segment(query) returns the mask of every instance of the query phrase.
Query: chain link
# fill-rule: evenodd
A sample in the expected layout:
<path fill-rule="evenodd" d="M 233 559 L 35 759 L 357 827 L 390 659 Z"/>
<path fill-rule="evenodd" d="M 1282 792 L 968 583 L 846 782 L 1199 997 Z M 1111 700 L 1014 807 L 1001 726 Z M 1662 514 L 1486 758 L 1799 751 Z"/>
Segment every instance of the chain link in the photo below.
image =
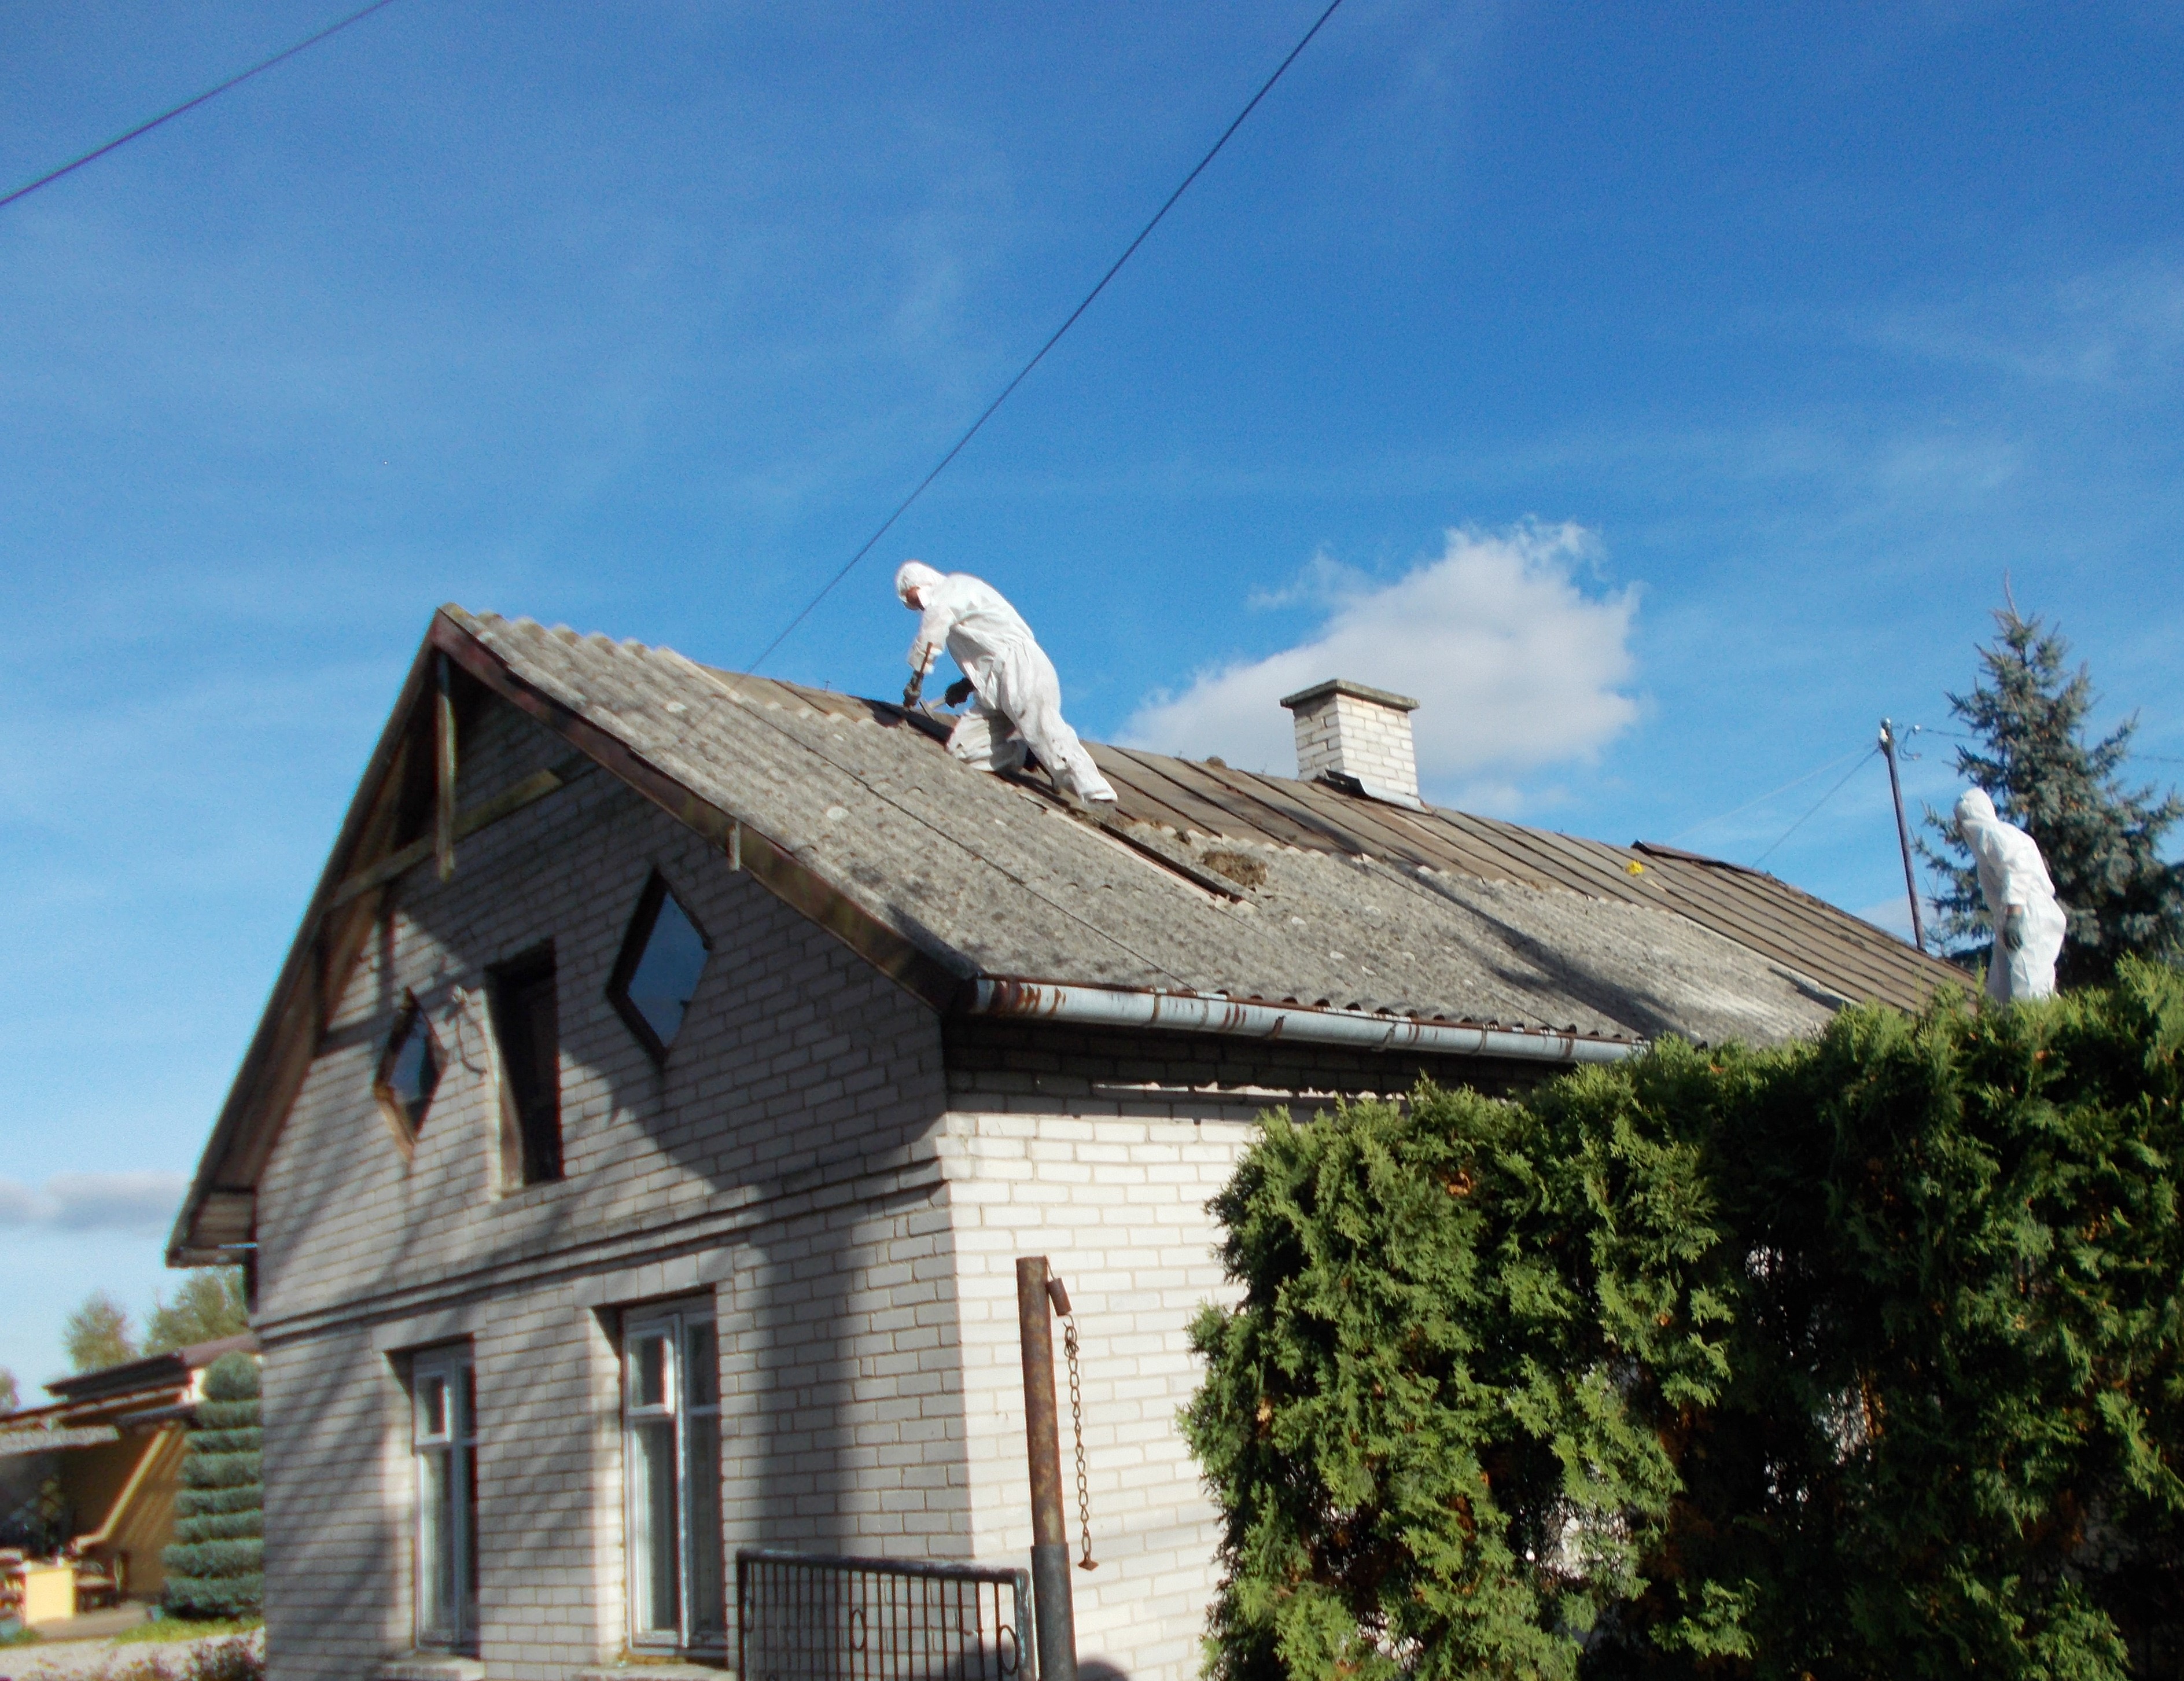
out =
<path fill-rule="evenodd" d="M 1081 1555 L 1078 1567 L 1089 1572 L 1096 1569 L 1090 1543 L 1087 1461 L 1084 1435 L 1078 1329 L 1072 1315 L 1064 1318 L 1065 1343 L 1075 1443 L 1077 1490 L 1080 1519 Z"/>

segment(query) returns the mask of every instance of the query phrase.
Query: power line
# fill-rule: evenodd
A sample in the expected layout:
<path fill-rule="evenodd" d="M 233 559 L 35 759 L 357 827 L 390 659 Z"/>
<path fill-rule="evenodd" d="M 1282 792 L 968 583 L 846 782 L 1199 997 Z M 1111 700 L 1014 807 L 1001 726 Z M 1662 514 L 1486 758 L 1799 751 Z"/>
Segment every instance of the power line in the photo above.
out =
<path fill-rule="evenodd" d="M 1730 811 L 1713 816 L 1669 837 L 1665 844 L 1674 844 L 1712 825 L 1742 813 L 1847 762 L 1869 750 L 1861 748 L 1853 750 Z"/>
<path fill-rule="evenodd" d="M 1877 745 L 1865 751 L 1847 774 L 1829 790 L 1825 795 L 1786 829 L 1764 851 L 1752 861 L 1754 868 L 1766 858 L 1823 807 L 1854 777 L 1865 762 L 1880 752 L 1880 748 Z"/>
<path fill-rule="evenodd" d="M 341 31 L 391 3 L 394 0 L 375 0 L 370 3 L 220 83 L 133 127 L 92 150 L 1 196 L 0 209 L 68 174 Z"/>
<path fill-rule="evenodd" d="M 753 674 L 864 558 L 964 448 L 1098 297 L 1338 9 L 1343 0 L 1331 2 L 1210 148 L 1070 314 L 850 559 L 766 646 L 747 668 Z"/>

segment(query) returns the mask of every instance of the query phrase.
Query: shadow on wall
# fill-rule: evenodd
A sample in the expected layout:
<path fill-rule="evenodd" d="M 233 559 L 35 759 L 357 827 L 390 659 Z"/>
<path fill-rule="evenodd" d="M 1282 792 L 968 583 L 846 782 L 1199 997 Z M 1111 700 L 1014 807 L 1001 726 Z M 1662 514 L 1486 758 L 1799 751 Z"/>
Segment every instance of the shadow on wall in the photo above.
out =
<path fill-rule="evenodd" d="M 369 1013 L 331 1035 L 315 1077 L 334 1083 L 284 1191 L 260 1298 L 277 1315 L 437 1288 L 482 1323 L 526 1287 L 465 1293 L 465 1274 L 666 1226 L 659 1249 L 614 1259 L 616 1270 L 701 1246 L 672 1233 L 708 1211 L 776 1198 L 810 1211 L 701 1244 L 737 1247 L 734 1285 L 717 1294 L 728 1442 L 727 1550 L 752 1545 L 919 1557 L 958 1557 L 968 1548 L 969 1499 L 954 1282 L 943 1190 L 936 1182 L 874 1199 L 858 1177 L 904 1163 L 946 1109 L 939 1028 L 923 1008 L 679 825 L 602 775 L 593 773 L 465 845 L 450 882 L 420 869 L 400 881 L 391 924 L 370 941 L 350 982 L 346 1010 Z M 359 1393 L 355 1359 L 277 1360 L 269 1373 L 269 1469 L 288 1450 L 304 1477 L 270 1477 L 267 1516 L 308 1576 L 270 1594 L 276 1624 L 342 1622 L 348 1634 L 305 1639 L 369 1659 L 408 1640 L 408 1418 L 397 1375 L 383 1356 L 365 1355 L 382 1382 Z M 554 942 L 565 1179 L 526 1187 L 502 1183 L 500 1102 L 475 998 L 486 966 Z M 531 1529 L 566 1539 L 570 1516 L 552 1494 L 574 1477 L 618 1537 L 622 1491 L 596 1462 L 597 1416 L 546 1418 L 568 1389 L 543 1370 L 515 1384 L 482 1368 L 481 1399 L 523 1414 L 538 1511 L 482 1512 L 487 1630 L 496 1639 L 493 1581 L 520 1560 Z M 710 941 L 712 953 L 664 1063 L 638 1041 L 606 995 L 631 915 L 656 867 Z M 412 990 L 448 1053 L 436 1092 L 406 1159 L 376 1109 L 370 1081 Z M 309 1533 L 330 1493 L 356 1501 L 341 1540 Z M 380 1445 L 320 1466 L 314 1449 L 360 1430 Z M 531 1337 L 519 1323 L 477 1344 L 484 1360 Z M 570 1360 L 569 1337 L 539 1327 L 537 1358 Z M 613 1361 L 610 1339 L 590 1334 L 588 1359 Z M 477 742 L 466 760 L 482 771 L 493 756 Z M 526 768 L 504 755 L 496 781 Z M 362 1231 L 353 1210 L 379 1209 Z"/>

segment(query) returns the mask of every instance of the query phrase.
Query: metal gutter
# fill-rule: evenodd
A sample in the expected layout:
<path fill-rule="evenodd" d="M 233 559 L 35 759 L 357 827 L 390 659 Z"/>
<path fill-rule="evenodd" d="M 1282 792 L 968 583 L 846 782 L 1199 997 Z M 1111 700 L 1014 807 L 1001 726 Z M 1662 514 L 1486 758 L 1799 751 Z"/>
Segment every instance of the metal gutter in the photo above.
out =
<path fill-rule="evenodd" d="M 1568 1064 L 1607 1064 L 1626 1060 L 1647 1048 L 1643 1042 L 1608 1040 L 1574 1034 L 1470 1026 L 1361 1011 L 1245 1002 L 1222 997 L 982 978 L 972 982 L 964 1008 L 969 1014 L 1059 1021 L 1082 1025 L 1225 1035 L 1389 1052 L 1483 1057 Z"/>

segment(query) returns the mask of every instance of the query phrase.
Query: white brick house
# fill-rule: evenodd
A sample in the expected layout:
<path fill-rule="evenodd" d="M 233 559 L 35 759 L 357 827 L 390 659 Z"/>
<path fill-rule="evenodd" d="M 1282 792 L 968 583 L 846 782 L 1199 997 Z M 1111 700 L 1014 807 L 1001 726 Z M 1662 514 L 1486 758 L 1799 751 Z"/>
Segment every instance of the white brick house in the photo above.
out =
<path fill-rule="evenodd" d="M 1079 1652 L 1142 1681 L 1190 1677 L 1214 1573 L 1212 1516 L 1174 1422 L 1195 1382 L 1185 1326 L 1223 1287 L 1206 1208 L 1267 1105 L 1442 1080 L 1502 1082 L 1669 1032 L 1767 1039 L 1810 1030 L 1847 997 L 1916 1003 L 1953 972 L 1773 880 L 1660 848 L 1614 848 L 1380 799 L 1346 781 L 1291 781 L 1098 747 L 1122 810 L 1104 825 L 1072 813 L 1035 777 L 997 779 L 954 763 L 926 721 L 879 704 L 712 672 L 674 654 L 446 609 L 437 616 L 362 785 L 177 1223 L 170 1260 L 249 1265 L 265 1371 L 268 1650 L 276 1678 L 491 1676 L 553 1681 L 632 1661 L 721 1663 L 734 1655 L 727 1577 L 739 1546 L 1020 1563 L 1030 1544 L 1012 1263 L 1042 1252 L 1067 1281 L 1083 1328 L 1095 1572 L 1076 1577 Z"/>

